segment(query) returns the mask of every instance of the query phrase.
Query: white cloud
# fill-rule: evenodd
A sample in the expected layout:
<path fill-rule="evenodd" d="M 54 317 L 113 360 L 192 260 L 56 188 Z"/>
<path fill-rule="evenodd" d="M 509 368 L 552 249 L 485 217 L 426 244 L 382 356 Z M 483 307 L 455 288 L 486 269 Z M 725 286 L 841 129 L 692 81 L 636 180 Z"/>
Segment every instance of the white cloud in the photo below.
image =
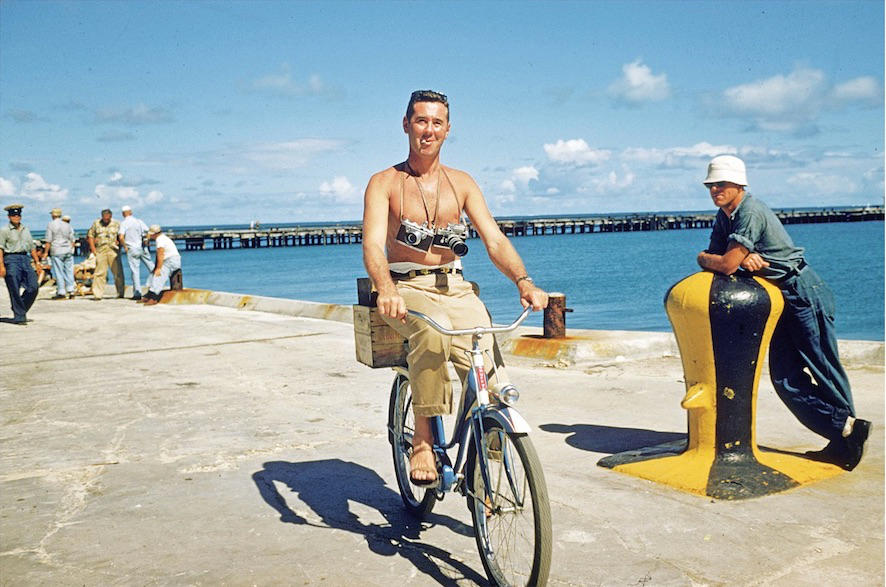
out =
<path fill-rule="evenodd" d="M 859 187 L 855 182 L 843 175 L 829 174 L 814 172 L 799 172 L 794 174 L 787 178 L 786 183 L 795 188 L 822 195 L 834 195 L 853 194 L 859 192 Z"/>
<path fill-rule="evenodd" d="M 798 109 L 803 111 L 818 110 L 826 89 L 826 80 L 823 72 L 819 70 L 799 69 L 786 76 L 779 75 L 726 89 L 722 95 L 732 110 L 768 118 L 773 118 L 788 115 L 793 116 Z"/>
<path fill-rule="evenodd" d="M 538 180 L 539 172 L 534 166 L 525 166 L 513 170 L 513 180 L 520 183 L 524 186 L 527 186 L 531 180 Z"/>
<path fill-rule="evenodd" d="M 324 195 L 332 196 L 335 201 L 340 202 L 346 202 L 354 200 L 357 193 L 356 189 L 346 177 L 342 176 L 336 176 L 331 182 L 325 181 L 319 187 L 320 193 Z"/>
<path fill-rule="evenodd" d="M 623 75 L 609 86 L 608 91 L 609 95 L 620 102 L 632 105 L 637 105 L 647 102 L 664 100 L 670 96 L 670 88 L 666 74 L 654 75 L 649 67 L 638 59 L 633 62 L 625 64 L 622 68 Z"/>
<path fill-rule="evenodd" d="M 293 77 L 289 64 L 285 63 L 281 66 L 281 72 L 262 76 L 251 81 L 248 87 L 250 91 L 267 93 L 287 97 L 293 97 L 310 95 L 319 96 L 323 95 L 332 97 L 340 94 L 339 90 L 325 83 L 318 74 L 311 74 L 305 83 L 298 82 Z"/>
<path fill-rule="evenodd" d="M 12 181 L 0 176 L 0 197 L 6 197 L 13 196 L 16 192 L 16 186 Z"/>
<path fill-rule="evenodd" d="M 56 184 L 51 184 L 44 180 L 42 176 L 34 172 L 26 173 L 25 178 L 16 197 L 33 200 L 39 202 L 59 202 L 67 198 L 69 190 Z"/>
<path fill-rule="evenodd" d="M 882 87 L 873 77 L 858 77 L 834 86 L 822 70 L 808 68 L 799 68 L 786 75 L 778 75 L 729 88 L 722 93 L 722 104 L 725 114 L 750 119 L 756 127 L 763 130 L 799 133 L 817 133 L 816 120 L 826 111 L 835 110 L 857 103 L 865 105 L 878 105 L 882 103 Z"/>
<path fill-rule="evenodd" d="M 242 158 L 251 164 L 243 171 L 254 171 L 254 165 L 273 170 L 287 170 L 308 165 L 314 157 L 339 150 L 343 144 L 343 141 L 323 139 L 299 139 L 293 141 L 257 144 L 218 153 L 218 158 L 231 159 Z"/>
<path fill-rule="evenodd" d="M 106 108 L 95 111 L 94 116 L 94 122 L 98 124 L 122 124 L 128 126 L 136 126 L 150 124 L 162 124 L 175 122 L 175 118 L 172 112 L 168 109 L 162 106 L 156 106 L 150 107 L 144 104 L 137 104 L 137 105 L 125 108 Z"/>
<path fill-rule="evenodd" d="M 516 192 L 516 185 L 512 179 L 506 179 L 501 182 L 498 188 L 504 192 L 511 193 Z"/>
<path fill-rule="evenodd" d="M 875 105 L 881 105 L 883 98 L 883 87 L 875 78 L 868 76 L 863 76 L 845 82 L 834 87 L 832 94 L 833 98 L 839 102 L 866 102 Z"/>
<path fill-rule="evenodd" d="M 707 142 L 701 142 L 688 147 L 653 148 L 631 147 L 625 149 L 621 154 L 621 159 L 647 165 L 652 165 L 664 167 L 691 168 L 698 168 L 702 160 L 706 160 L 721 154 L 738 154 L 738 148 L 728 145 L 713 145 Z"/>
<path fill-rule="evenodd" d="M 164 197 L 163 193 L 157 190 L 151 190 L 145 198 L 145 202 L 149 204 L 154 204 L 163 201 Z"/>
<path fill-rule="evenodd" d="M 120 171 L 114 171 L 105 183 L 96 184 L 94 192 L 103 205 L 110 207 L 124 204 L 136 207 L 141 207 L 147 205 L 156 204 L 164 200 L 164 194 L 157 190 L 152 190 L 143 196 L 140 191 L 132 181 L 126 179 Z"/>
<path fill-rule="evenodd" d="M 610 158 L 611 152 L 607 150 L 602 150 L 592 149 L 584 139 L 576 139 L 564 140 L 560 139 L 555 144 L 544 144 L 544 150 L 550 160 L 560 163 L 567 163 L 579 165 L 594 165 L 602 163 Z"/>

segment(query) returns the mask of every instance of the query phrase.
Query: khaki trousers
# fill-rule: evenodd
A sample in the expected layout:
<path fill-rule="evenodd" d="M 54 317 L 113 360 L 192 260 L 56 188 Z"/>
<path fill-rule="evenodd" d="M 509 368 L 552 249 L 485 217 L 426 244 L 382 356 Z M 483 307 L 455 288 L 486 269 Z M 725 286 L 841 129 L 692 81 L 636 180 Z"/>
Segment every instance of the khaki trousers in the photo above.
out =
<path fill-rule="evenodd" d="M 407 316 L 407 324 L 385 317 L 385 321 L 408 340 L 409 351 L 407 357 L 408 368 L 413 397 L 413 411 L 416 416 L 427 417 L 450 414 L 453 407 L 452 388 L 447 361 L 453 364 L 464 386 L 470 369 L 470 358 L 464 353 L 472 346 L 472 337 L 468 335 L 453 337 L 441 335 L 422 320 Z M 457 274 L 431 274 L 395 282 L 408 308 L 425 314 L 446 328 L 459 329 L 490 325 L 490 318 L 484 305 L 474 292 L 470 283 Z M 480 347 L 483 351 L 489 382 L 503 383 L 507 381 L 499 353 L 495 352 L 493 335 L 485 335 L 480 340 Z"/>
<path fill-rule="evenodd" d="M 122 263 L 118 251 L 110 248 L 106 248 L 96 252 L 96 267 L 93 275 L 92 292 L 94 298 L 100 299 L 103 297 L 107 279 L 107 275 L 109 267 L 113 276 L 115 288 L 119 297 L 123 297 L 125 292 L 125 284 Z"/>

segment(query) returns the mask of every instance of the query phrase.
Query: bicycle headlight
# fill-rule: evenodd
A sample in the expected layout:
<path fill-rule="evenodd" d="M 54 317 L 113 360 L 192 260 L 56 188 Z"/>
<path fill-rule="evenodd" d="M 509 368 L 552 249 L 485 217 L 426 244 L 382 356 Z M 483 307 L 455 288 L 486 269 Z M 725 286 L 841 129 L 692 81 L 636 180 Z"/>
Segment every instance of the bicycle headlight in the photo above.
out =
<path fill-rule="evenodd" d="M 515 405 L 518 402 L 520 394 L 516 387 L 511 384 L 506 384 L 495 390 L 495 393 L 500 401 L 506 405 L 511 406 Z"/>

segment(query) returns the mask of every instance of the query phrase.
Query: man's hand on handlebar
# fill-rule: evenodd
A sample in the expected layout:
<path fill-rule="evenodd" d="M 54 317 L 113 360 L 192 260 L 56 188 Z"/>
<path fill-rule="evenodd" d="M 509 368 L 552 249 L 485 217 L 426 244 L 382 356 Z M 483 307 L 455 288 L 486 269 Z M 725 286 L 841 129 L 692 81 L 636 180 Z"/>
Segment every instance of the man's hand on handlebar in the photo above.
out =
<path fill-rule="evenodd" d="M 548 293 L 532 284 L 522 280 L 518 286 L 521 303 L 524 308 L 531 306 L 534 311 L 543 310 L 548 304 Z"/>
<path fill-rule="evenodd" d="M 385 294 L 379 292 L 376 305 L 381 315 L 401 320 L 404 324 L 407 321 L 405 320 L 407 308 L 404 299 L 395 291 L 392 293 Z"/>

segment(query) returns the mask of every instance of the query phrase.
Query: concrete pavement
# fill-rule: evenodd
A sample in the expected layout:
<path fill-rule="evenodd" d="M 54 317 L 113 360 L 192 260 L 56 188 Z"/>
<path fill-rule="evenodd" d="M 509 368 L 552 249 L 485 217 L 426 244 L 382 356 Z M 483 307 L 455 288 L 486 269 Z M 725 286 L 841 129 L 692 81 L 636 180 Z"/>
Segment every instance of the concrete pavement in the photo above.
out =
<path fill-rule="evenodd" d="M 405 515 L 397 492 L 385 430 L 390 370 L 372 370 L 355 362 L 351 325 L 344 322 L 238 308 L 248 305 L 162 304 L 146 309 L 128 300 L 38 301 L 28 316 L 34 321 L 25 328 L 0 322 L 0 585 L 471 585 L 485 582 L 464 500 L 450 494 L 422 524 Z M 720 503 L 595 466 L 602 456 L 680 438 L 687 422 L 679 403 L 685 391 L 679 358 L 647 333 L 608 334 L 578 331 L 569 355 L 531 352 L 510 356 L 510 377 L 521 389 L 520 411 L 536 429 L 532 437 L 544 465 L 552 504 L 555 547 L 550 585 L 882 585 L 884 581 L 884 388 L 882 344 L 868 343 L 849 367 L 859 414 L 878 424 L 861 465 L 853 472 L 777 495 L 737 502 Z M 824 444 L 795 421 L 763 376 L 758 401 L 757 437 L 762 445 L 799 453 Z M 0 296 L 1 316 L 9 317 L 5 290 Z"/>

